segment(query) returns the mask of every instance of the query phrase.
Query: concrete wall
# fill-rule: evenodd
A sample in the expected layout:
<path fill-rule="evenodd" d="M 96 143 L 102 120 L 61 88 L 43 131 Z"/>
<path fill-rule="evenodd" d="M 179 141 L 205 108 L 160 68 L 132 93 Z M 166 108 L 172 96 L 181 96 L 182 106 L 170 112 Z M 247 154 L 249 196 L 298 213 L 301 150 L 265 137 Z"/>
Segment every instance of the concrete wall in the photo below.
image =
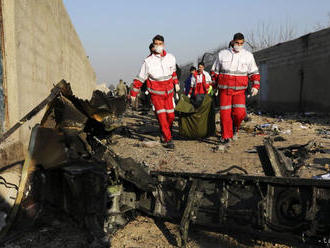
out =
<path fill-rule="evenodd" d="M 317 112 L 329 112 L 330 108 L 330 80 L 328 75 L 328 71 L 330 67 L 330 28 L 305 35 L 297 39 L 287 42 L 259 51 L 254 54 L 260 68 L 262 79 L 261 83 L 262 87 L 260 101 L 260 107 L 265 110 L 278 112 L 285 111 L 297 111 L 306 112 L 310 111 Z"/>
<path fill-rule="evenodd" d="M 64 79 L 70 82 L 74 93 L 81 98 L 90 98 L 96 85 L 96 78 L 93 69 L 63 4 L 62 0 L 1 0 L 3 27 L 3 50 L 4 88 L 6 113 L 4 126 L 7 129 L 27 113 L 49 94 L 51 87 L 62 79 Z M 37 117 L 23 126 L 13 137 L 26 145 L 29 139 L 31 128 L 35 123 L 39 121 L 43 113 L 40 113 Z"/>
<path fill-rule="evenodd" d="M 319 31 L 305 35 L 297 39 L 283 43 L 277 45 L 254 53 L 255 58 L 259 68 L 261 76 L 261 88 L 259 98 L 259 108 L 265 111 L 278 112 L 330 112 L 330 80 L 328 75 L 328 71 L 330 67 L 330 28 Z M 206 66 L 206 70 L 209 71 L 215 58 L 213 55 L 218 52 L 207 53 L 204 60 Z M 182 76 L 188 73 L 182 69 Z M 198 57 L 199 62 L 202 57 Z"/>

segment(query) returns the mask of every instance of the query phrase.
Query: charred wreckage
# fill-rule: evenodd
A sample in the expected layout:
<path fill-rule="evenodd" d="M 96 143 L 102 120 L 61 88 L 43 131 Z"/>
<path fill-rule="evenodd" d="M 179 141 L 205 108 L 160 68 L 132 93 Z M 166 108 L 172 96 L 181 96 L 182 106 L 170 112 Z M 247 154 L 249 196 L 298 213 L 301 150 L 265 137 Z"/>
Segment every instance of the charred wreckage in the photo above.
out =
<path fill-rule="evenodd" d="M 104 93 L 95 91 L 91 101 L 84 101 L 74 96 L 68 83 L 63 80 L 53 88 L 50 95 L 16 125 L 1 137 L 1 142 L 21 125 L 47 105 L 46 111 L 41 122 L 32 129 L 28 154 L 25 159 L 15 205 L 9 210 L 5 225 L 0 234 L 3 241 L 19 216 L 27 216 L 31 218 L 37 218 L 39 212 L 47 203 L 71 216 L 88 230 L 91 236 L 91 246 L 100 247 L 109 247 L 109 235 L 125 225 L 137 215 L 142 214 L 160 219 L 172 221 L 180 225 L 180 235 L 178 245 L 183 247 L 187 242 L 189 227 L 193 225 L 201 229 L 228 234 L 249 234 L 251 238 L 317 246 L 327 246 L 330 242 L 330 181 L 324 180 L 298 178 L 294 174 L 295 166 L 287 155 L 291 148 L 284 150 L 273 148 L 271 140 L 265 140 L 264 153 L 273 169 L 273 176 L 251 176 L 239 167 L 235 166 L 215 174 L 150 171 L 130 158 L 121 158 L 115 155 L 109 144 L 113 130 L 121 126 L 120 117 L 125 111 L 126 102 L 124 98 L 107 97 Z M 314 144 L 308 144 L 294 149 L 307 152 Z M 232 173 L 233 169 L 243 173 Z"/>

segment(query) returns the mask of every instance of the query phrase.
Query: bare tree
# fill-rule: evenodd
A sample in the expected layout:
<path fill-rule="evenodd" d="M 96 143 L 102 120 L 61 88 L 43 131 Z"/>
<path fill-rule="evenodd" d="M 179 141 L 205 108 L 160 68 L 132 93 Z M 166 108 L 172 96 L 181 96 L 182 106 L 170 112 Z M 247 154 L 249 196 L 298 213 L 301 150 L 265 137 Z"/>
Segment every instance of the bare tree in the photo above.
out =
<path fill-rule="evenodd" d="M 277 44 L 283 42 L 290 40 L 296 37 L 296 30 L 292 24 L 288 20 L 287 22 L 278 26 L 274 26 L 273 24 L 269 23 L 262 22 L 257 25 L 256 29 L 250 31 L 247 36 L 247 44 L 251 47 L 252 51 L 257 51 Z"/>

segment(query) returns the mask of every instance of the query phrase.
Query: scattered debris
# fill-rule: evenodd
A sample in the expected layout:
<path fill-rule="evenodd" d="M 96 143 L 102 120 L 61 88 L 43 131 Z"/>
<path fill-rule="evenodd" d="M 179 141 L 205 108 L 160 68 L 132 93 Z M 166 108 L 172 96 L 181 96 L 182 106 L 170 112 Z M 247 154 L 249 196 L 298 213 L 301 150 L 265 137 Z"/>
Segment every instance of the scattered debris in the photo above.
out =
<path fill-rule="evenodd" d="M 286 139 L 281 136 L 277 136 L 272 139 L 277 142 L 286 141 Z"/>
<path fill-rule="evenodd" d="M 231 166 L 216 173 L 198 173 L 153 171 L 149 172 L 144 166 L 130 158 L 119 158 L 109 144 L 113 132 L 121 125 L 120 118 L 122 111 L 121 99 L 110 98 L 99 92 L 93 95 L 93 101 L 82 101 L 71 94 L 61 93 L 50 102 L 41 124 L 33 127 L 28 155 L 23 168 L 24 183 L 20 184 L 19 190 L 21 197 L 16 205 L 21 207 L 21 213 L 26 213 L 31 207 L 36 205 L 40 208 L 50 205 L 64 212 L 88 231 L 89 247 L 109 247 L 109 236 L 140 214 L 151 216 L 159 221 L 170 220 L 180 224 L 180 236 L 177 244 L 183 246 L 187 243 L 190 226 L 194 225 L 202 230 L 214 230 L 218 232 L 245 236 L 250 235 L 254 238 L 275 240 L 279 242 L 291 242 L 298 245 L 305 243 L 313 246 L 320 245 L 320 240 L 330 240 L 330 181 L 326 180 L 303 179 L 295 177 L 295 173 L 311 153 L 320 151 L 321 145 L 314 140 L 306 144 L 279 148 L 275 146 L 271 138 L 264 139 L 264 148 L 277 177 L 249 175 L 247 170 L 239 166 Z M 256 127 L 256 131 L 273 136 L 281 132 L 279 125 L 267 123 Z M 141 146 L 155 149 L 160 143 L 155 141 L 145 141 L 144 137 Z M 135 138 L 140 137 L 127 127 L 123 132 Z M 168 165 L 168 160 L 159 159 L 159 166 Z M 255 153 L 258 149 L 246 149 L 247 153 Z M 7 220 L 14 221 L 16 216 L 10 216 Z M 36 218 L 36 215 L 30 214 L 28 219 Z M 48 230 L 43 227 L 42 235 Z M 280 135 L 273 138 L 280 141 Z M 249 157 L 254 154 L 244 154 Z"/>
<path fill-rule="evenodd" d="M 261 129 L 268 129 L 272 127 L 272 124 L 267 123 L 265 124 L 257 125 L 256 128 Z"/>
<path fill-rule="evenodd" d="M 316 115 L 319 113 L 313 112 L 304 112 L 305 117 L 306 116 L 311 116 Z"/>
<path fill-rule="evenodd" d="M 301 124 L 300 127 L 302 129 L 308 129 L 310 127 L 306 126 L 305 126 Z"/>
<path fill-rule="evenodd" d="M 6 225 L 6 221 L 7 213 L 3 212 L 4 211 L 0 211 L 0 232 Z"/>
<path fill-rule="evenodd" d="M 267 137 L 264 141 L 264 145 L 270 162 L 273 170 L 275 174 L 275 176 L 280 177 L 290 177 L 294 175 L 294 169 L 292 163 L 292 162 L 289 158 L 285 156 L 283 152 L 274 147 L 271 139 Z"/>
<path fill-rule="evenodd" d="M 317 179 L 330 180 L 330 173 L 325 173 L 327 174 L 316 175 L 318 176 L 313 176 L 314 179 Z"/>
<path fill-rule="evenodd" d="M 281 134 L 285 134 L 290 135 L 292 134 L 292 131 L 289 129 L 281 131 Z"/>
<path fill-rule="evenodd" d="M 143 141 L 141 144 L 142 147 L 151 148 L 155 147 L 160 146 L 160 142 L 154 141 Z"/>
<path fill-rule="evenodd" d="M 257 150 L 255 149 L 248 149 L 250 150 L 246 150 L 245 152 L 250 153 L 257 153 Z"/>
<path fill-rule="evenodd" d="M 330 129 L 318 129 L 317 131 L 319 135 L 323 135 L 323 139 L 324 138 L 330 139 Z"/>
<path fill-rule="evenodd" d="M 255 128 L 255 134 L 258 135 L 264 134 L 271 135 L 278 135 L 280 131 L 280 130 L 278 126 L 279 125 L 267 123 L 266 124 L 256 125 Z"/>
<path fill-rule="evenodd" d="M 230 145 L 228 144 L 222 144 L 218 145 L 212 148 L 212 151 L 215 152 L 219 152 L 221 153 L 228 152 L 229 148 L 230 150 Z"/>
<path fill-rule="evenodd" d="M 107 139 L 111 137 L 112 131 L 120 125 L 119 117 L 125 110 L 125 98 L 112 98 L 99 91 L 95 93 L 90 101 L 84 101 L 75 97 L 72 92 L 69 84 L 62 80 L 52 91 L 51 95 L 38 106 L 38 111 L 48 103 L 48 108 L 40 124 L 33 127 L 28 153 L 23 166 L 22 176 L 15 204 L 6 221 L 6 227 L 0 231 L 1 238 L 5 238 L 6 234 L 15 222 L 19 208 L 23 206 L 21 210 L 29 217 L 30 221 L 37 217 L 40 209 L 45 201 L 51 203 L 55 199 L 61 202 L 55 195 L 66 198 L 67 206 L 62 206 L 64 211 L 69 212 L 78 219 L 82 219 L 94 240 L 92 242 L 107 244 L 103 229 L 98 223 L 98 219 L 105 215 L 102 206 L 105 201 L 103 188 L 106 164 L 100 161 L 99 155 L 94 148 L 109 150 L 106 144 Z M 115 169 L 113 154 L 107 156 L 108 160 L 113 162 L 111 167 Z M 66 188 L 59 184 L 66 178 L 67 182 Z M 52 173 L 56 168 L 60 168 L 61 173 Z M 31 116 L 35 109 L 26 116 Z"/>
<path fill-rule="evenodd" d="M 66 85 L 64 80 L 57 85 L 57 86 L 53 88 L 49 96 L 45 99 L 37 106 L 16 123 L 16 124 L 3 134 L 0 137 L 0 144 L 4 141 L 20 127 L 27 121 L 34 117 L 37 114 L 46 106 L 58 96 L 61 92 L 61 91 L 64 92 L 70 90 L 65 88 Z"/>

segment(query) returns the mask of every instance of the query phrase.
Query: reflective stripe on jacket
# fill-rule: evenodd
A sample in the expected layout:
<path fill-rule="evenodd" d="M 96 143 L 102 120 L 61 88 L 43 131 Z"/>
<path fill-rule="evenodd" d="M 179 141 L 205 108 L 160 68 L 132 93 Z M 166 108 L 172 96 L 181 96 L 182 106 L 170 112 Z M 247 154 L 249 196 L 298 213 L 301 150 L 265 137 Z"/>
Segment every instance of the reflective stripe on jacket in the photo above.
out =
<path fill-rule="evenodd" d="M 219 88 L 222 89 L 245 90 L 248 85 L 248 80 L 253 81 L 253 87 L 259 90 L 260 86 L 260 76 L 259 71 L 252 53 L 244 49 L 239 52 L 235 52 L 232 48 L 228 48 L 220 51 L 211 69 L 211 73 L 213 80 L 217 83 Z"/>
<path fill-rule="evenodd" d="M 198 72 L 194 73 L 194 74 L 191 81 L 191 87 L 189 93 L 189 95 L 191 95 L 193 90 L 195 95 L 200 94 L 207 94 L 208 92 L 209 87 L 212 81 L 211 82 L 211 77 L 209 73 L 207 71 L 203 71 L 203 75 L 199 74 Z"/>
<path fill-rule="evenodd" d="M 145 59 L 140 71 L 140 72 L 133 82 L 133 88 L 131 91 L 131 96 L 135 96 L 139 93 L 139 89 L 140 89 L 144 81 L 147 80 L 147 86 L 150 93 L 159 95 L 166 94 L 170 94 L 173 90 L 173 86 L 178 83 L 178 79 L 176 73 L 176 61 L 174 56 L 164 51 L 163 54 L 153 54 L 149 56 Z"/>

